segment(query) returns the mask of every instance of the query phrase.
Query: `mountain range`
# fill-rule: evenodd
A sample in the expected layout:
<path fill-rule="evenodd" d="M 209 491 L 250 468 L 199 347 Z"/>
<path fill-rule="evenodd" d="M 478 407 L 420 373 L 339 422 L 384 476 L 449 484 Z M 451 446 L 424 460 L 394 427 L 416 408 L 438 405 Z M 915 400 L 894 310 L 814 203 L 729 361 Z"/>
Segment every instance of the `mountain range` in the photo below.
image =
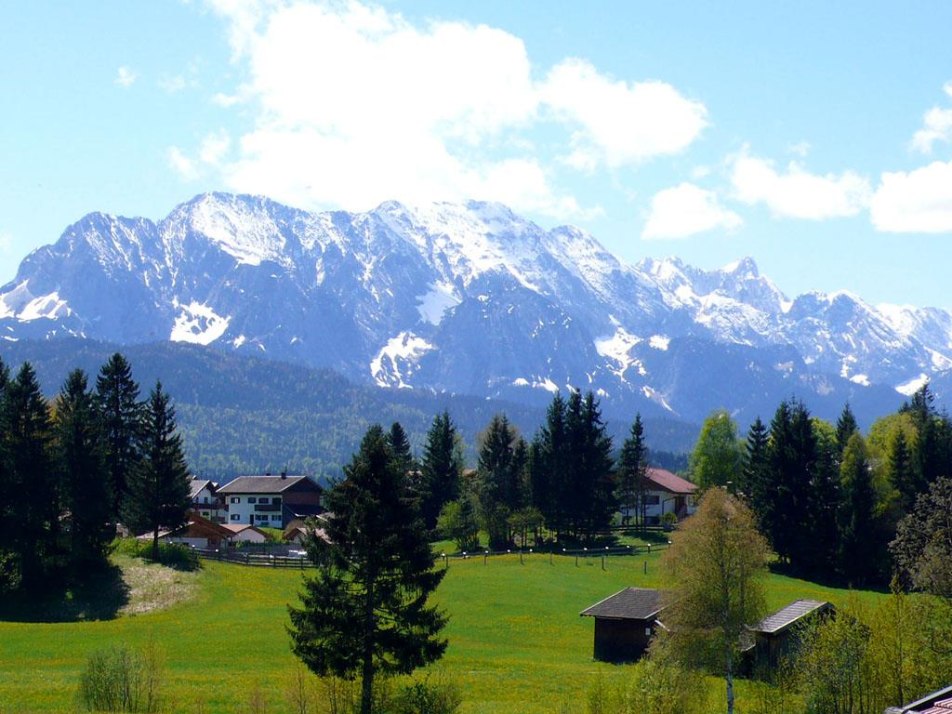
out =
<path fill-rule="evenodd" d="M 768 419 L 782 398 L 801 397 L 815 414 L 833 419 L 847 400 L 863 423 L 892 410 L 929 378 L 941 385 L 952 364 L 952 314 L 941 309 L 869 304 L 849 292 L 803 294 L 790 299 L 747 258 L 715 271 L 700 270 L 673 258 L 625 264 L 602 247 L 592 235 L 569 225 L 546 230 L 497 203 L 433 204 L 414 208 L 390 201 L 366 213 L 303 211 L 257 196 L 212 193 L 197 196 L 158 221 L 91 213 L 67 228 L 57 242 L 35 250 L 21 262 L 15 279 L 0 289 L 0 339 L 11 341 L 75 337 L 126 345 L 167 341 L 186 343 L 334 371 L 355 382 L 384 388 L 486 397 L 539 407 L 570 386 L 596 392 L 606 414 L 663 416 L 698 423 L 714 408 L 725 407 L 744 424 L 758 415 Z"/>

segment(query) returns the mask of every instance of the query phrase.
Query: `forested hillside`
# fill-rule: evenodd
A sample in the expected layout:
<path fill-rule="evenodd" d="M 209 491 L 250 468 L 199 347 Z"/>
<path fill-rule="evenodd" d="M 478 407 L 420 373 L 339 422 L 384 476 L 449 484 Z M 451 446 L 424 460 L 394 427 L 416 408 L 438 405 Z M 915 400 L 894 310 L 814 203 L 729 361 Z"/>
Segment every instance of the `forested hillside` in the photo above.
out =
<path fill-rule="evenodd" d="M 64 338 L 55 340 L 6 342 L 0 345 L 0 356 L 11 369 L 28 360 L 35 366 L 44 394 L 54 395 L 70 370 L 78 367 L 93 376 L 113 352 L 121 351 L 131 363 L 135 379 L 147 390 L 159 379 L 174 400 L 190 466 L 196 474 L 225 479 L 242 472 L 286 469 L 333 477 L 356 449 L 368 425 L 377 421 L 386 426 L 397 420 L 405 427 L 414 449 L 418 449 L 434 415 L 446 409 L 457 424 L 473 461 L 477 434 L 488 425 L 494 413 L 503 411 L 522 433 L 532 434 L 544 418 L 544 410 L 474 397 L 447 395 L 415 390 L 386 390 L 355 385 L 331 370 L 309 368 L 191 345 L 163 343 L 122 347 L 83 339 Z M 684 453 L 690 450 L 698 427 L 675 420 L 646 420 L 646 431 L 652 450 Z M 608 421 L 609 433 L 622 435 L 634 415 L 610 415 Z"/>

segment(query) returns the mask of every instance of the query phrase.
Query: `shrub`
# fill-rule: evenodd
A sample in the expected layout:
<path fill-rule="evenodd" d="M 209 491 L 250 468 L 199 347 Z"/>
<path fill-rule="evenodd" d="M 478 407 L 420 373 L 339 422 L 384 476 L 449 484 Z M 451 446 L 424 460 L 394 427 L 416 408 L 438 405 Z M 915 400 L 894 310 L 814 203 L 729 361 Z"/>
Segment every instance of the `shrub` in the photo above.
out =
<path fill-rule="evenodd" d="M 157 659 L 154 649 L 150 647 L 141 652 L 124 647 L 113 647 L 95 651 L 89 655 L 85 668 L 80 677 L 79 700 L 82 706 L 89 711 L 129 712 L 150 714 L 159 710 L 160 679 Z"/>
<path fill-rule="evenodd" d="M 426 680 L 414 682 L 403 687 L 394 699 L 392 711 L 396 714 L 452 714 L 460 709 L 462 702 L 462 696 L 458 686 L 452 683 L 433 683 Z"/>

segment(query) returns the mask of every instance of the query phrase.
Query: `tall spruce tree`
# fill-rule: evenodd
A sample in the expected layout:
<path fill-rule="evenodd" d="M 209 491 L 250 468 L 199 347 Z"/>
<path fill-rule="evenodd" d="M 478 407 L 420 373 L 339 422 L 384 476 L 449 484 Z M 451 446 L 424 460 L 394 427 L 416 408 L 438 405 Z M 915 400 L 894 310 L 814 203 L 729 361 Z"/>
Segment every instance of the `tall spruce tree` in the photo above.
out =
<path fill-rule="evenodd" d="M 836 428 L 836 440 L 840 455 L 844 452 L 851 436 L 859 430 L 857 422 L 848 402 L 847 401 L 837 421 Z"/>
<path fill-rule="evenodd" d="M 136 462 L 127 483 L 127 494 L 123 501 L 123 521 L 136 532 L 151 531 L 153 536 L 152 558 L 159 560 L 158 536 L 161 528 L 175 528 L 184 523 L 190 503 L 190 481 L 180 436 L 176 431 L 175 412 L 168 396 L 158 381 L 146 404 L 142 421 L 139 449 L 140 457 Z"/>
<path fill-rule="evenodd" d="M 391 426 L 388 437 L 389 442 L 394 454 L 394 458 L 401 464 L 404 470 L 408 475 L 415 470 L 416 466 L 408 436 L 402 425 L 398 422 L 394 422 Z"/>
<path fill-rule="evenodd" d="M 522 484 L 527 455 L 525 443 L 505 415 L 497 414 L 492 419 L 481 439 L 477 467 L 477 488 L 480 516 L 488 535 L 490 548 L 503 548 L 510 542 L 508 516 L 525 505 L 525 491 Z"/>
<path fill-rule="evenodd" d="M 132 377 L 131 366 L 122 354 L 115 352 L 101 368 L 97 378 L 96 393 L 96 406 L 102 423 L 113 503 L 113 513 L 118 519 L 122 512 L 122 504 L 130 474 L 135 467 L 139 457 L 136 447 L 139 442 L 143 407 L 139 401 L 139 386 Z"/>
<path fill-rule="evenodd" d="M 840 469 L 841 489 L 840 501 L 837 514 L 839 570 L 853 584 L 860 585 L 875 577 L 880 564 L 877 546 L 879 541 L 875 515 L 876 497 L 872 482 L 872 477 L 865 444 L 860 434 L 854 431 L 847 442 Z"/>
<path fill-rule="evenodd" d="M 891 485 L 896 491 L 898 495 L 899 515 L 903 516 L 911 511 L 914 505 L 918 494 L 917 483 L 913 470 L 912 457 L 909 450 L 903 430 L 897 428 L 889 447 L 887 458 L 887 476 Z"/>
<path fill-rule="evenodd" d="M 546 420 L 534 438 L 529 460 L 529 479 L 531 486 L 532 503 L 542 514 L 548 528 L 554 532 L 557 540 L 566 532 L 568 525 L 568 499 L 567 494 L 569 485 L 567 453 L 569 448 L 566 419 L 566 403 L 561 394 L 557 392 L 547 410 Z"/>
<path fill-rule="evenodd" d="M 597 401 L 592 392 L 588 392 L 583 398 L 578 390 L 572 392 L 568 401 L 566 413 L 569 487 L 567 491 L 567 511 L 572 532 L 577 538 L 590 539 L 600 530 L 609 526 L 617 505 L 615 497 L 614 463 L 612 457 L 612 439 L 607 434 Z"/>
<path fill-rule="evenodd" d="M 427 433 L 420 470 L 421 474 L 419 493 L 421 514 L 428 529 L 433 529 L 443 505 L 460 497 L 460 481 L 463 468 L 462 456 L 457 443 L 457 430 L 448 412 L 445 411 L 435 416 Z"/>
<path fill-rule="evenodd" d="M 314 673 L 361 679 L 361 714 L 372 714 L 374 681 L 378 674 L 406 674 L 441 657 L 447 642 L 439 637 L 447 617 L 426 602 L 446 572 L 434 568 L 434 557 L 427 540 L 424 524 L 410 505 L 406 475 L 398 465 L 382 429 L 375 425 L 368 430 L 350 464 L 344 468 L 344 478 L 326 494 L 330 514 L 325 525 L 328 543 L 312 537 L 307 550 L 318 566 L 315 576 L 305 578 L 300 607 L 289 607 L 292 650 Z"/>
<path fill-rule="evenodd" d="M 106 464 L 102 434 L 85 372 L 77 369 L 70 373 L 61 389 L 55 404 L 56 459 L 59 467 L 64 511 L 67 515 L 68 533 L 68 557 L 73 578 L 80 578 L 86 573 L 100 569 L 107 564 L 108 546 L 115 532 L 110 526 L 113 503 Z"/>
<path fill-rule="evenodd" d="M 644 437 L 644 430 L 639 412 L 635 418 L 628 438 L 624 441 L 619 460 L 618 479 L 618 496 L 619 506 L 626 512 L 626 526 L 630 524 L 632 509 L 636 514 L 640 529 L 644 532 L 646 525 L 646 487 L 645 478 L 648 466 L 648 452 Z"/>
<path fill-rule="evenodd" d="M 769 437 L 766 427 L 759 415 L 749 428 L 744 450 L 744 456 L 739 489 L 746 497 L 762 529 L 764 525 L 762 514 L 768 495 L 771 478 L 769 467 L 768 451 Z"/>
<path fill-rule="evenodd" d="M 29 590 L 51 584 L 50 576 L 60 570 L 59 535 L 60 502 L 52 449 L 52 424 L 48 405 L 41 392 L 34 369 L 30 363 L 24 363 L 18 373 L 5 387 L 0 418 L 0 451 L 3 455 L 2 478 L 5 483 L 6 511 L 0 545 L 6 552 L 3 566 L 8 584 Z"/>

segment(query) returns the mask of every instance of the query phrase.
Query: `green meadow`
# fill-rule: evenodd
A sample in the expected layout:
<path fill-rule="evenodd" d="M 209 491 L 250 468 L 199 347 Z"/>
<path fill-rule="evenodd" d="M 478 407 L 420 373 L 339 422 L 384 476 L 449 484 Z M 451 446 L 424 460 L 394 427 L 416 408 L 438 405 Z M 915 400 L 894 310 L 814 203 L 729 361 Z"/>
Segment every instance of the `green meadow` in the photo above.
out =
<path fill-rule="evenodd" d="M 302 572 L 207 562 L 199 572 L 189 573 L 159 569 L 144 576 L 140 565 L 130 604 L 115 619 L 53 623 L 0 621 L 0 713 L 76 711 L 75 695 L 79 674 L 89 652 L 114 644 L 156 648 L 162 663 L 163 691 L 167 711 L 203 713 L 289 710 L 286 697 L 298 666 L 285 631 L 287 604 L 296 602 Z M 448 573 L 435 597 L 450 616 L 447 653 L 440 662 L 418 675 L 458 683 L 464 698 L 464 713 L 583 712 L 586 693 L 597 683 L 621 683 L 629 669 L 592 661 L 593 621 L 578 614 L 584 608 L 626 586 L 659 586 L 658 554 L 610 557 L 581 559 L 535 553 L 520 559 L 518 555 L 449 559 Z M 797 598 L 818 598 L 843 603 L 849 592 L 777 575 L 768 576 L 769 606 L 778 608 Z M 858 597 L 871 603 L 882 596 L 864 591 Z M 120 559 L 125 570 L 136 570 L 130 558 Z"/>

